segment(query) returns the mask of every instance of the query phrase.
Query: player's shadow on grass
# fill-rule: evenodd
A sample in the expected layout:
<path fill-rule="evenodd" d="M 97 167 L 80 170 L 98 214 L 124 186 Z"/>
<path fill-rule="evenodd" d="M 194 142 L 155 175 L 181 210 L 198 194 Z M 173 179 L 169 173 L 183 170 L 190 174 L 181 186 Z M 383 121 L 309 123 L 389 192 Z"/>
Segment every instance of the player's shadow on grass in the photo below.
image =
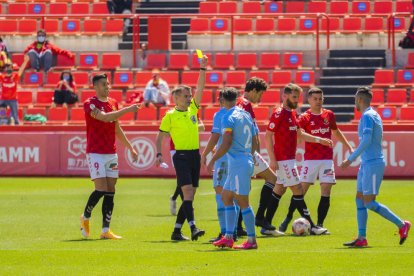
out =
<path fill-rule="evenodd" d="M 160 240 L 158 241 L 144 241 L 142 242 L 148 243 L 163 244 L 173 244 L 184 243 L 188 243 L 191 241 L 181 241 L 165 240 Z"/>
<path fill-rule="evenodd" d="M 66 240 L 62 240 L 62 242 L 90 242 L 95 241 L 99 241 L 102 239 L 86 239 L 81 238 L 77 239 L 72 239 Z"/>

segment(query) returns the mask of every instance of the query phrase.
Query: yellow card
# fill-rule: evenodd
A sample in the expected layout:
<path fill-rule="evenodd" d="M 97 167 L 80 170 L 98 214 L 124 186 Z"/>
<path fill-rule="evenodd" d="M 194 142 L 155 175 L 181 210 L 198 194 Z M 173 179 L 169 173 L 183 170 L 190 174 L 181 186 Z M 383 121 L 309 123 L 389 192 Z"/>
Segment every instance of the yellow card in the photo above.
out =
<path fill-rule="evenodd" d="M 198 58 L 201 59 L 203 58 L 203 54 L 201 50 L 197 49 L 196 48 L 196 53 Z"/>

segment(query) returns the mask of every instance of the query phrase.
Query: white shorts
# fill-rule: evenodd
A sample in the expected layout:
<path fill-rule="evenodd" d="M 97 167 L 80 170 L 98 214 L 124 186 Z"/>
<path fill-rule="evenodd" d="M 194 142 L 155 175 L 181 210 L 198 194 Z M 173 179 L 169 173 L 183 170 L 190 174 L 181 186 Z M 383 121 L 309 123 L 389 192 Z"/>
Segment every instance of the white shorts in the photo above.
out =
<path fill-rule="evenodd" d="M 255 176 L 260 173 L 264 171 L 269 168 L 269 166 L 265 159 L 257 152 L 254 153 L 255 160 L 253 176 Z"/>
<path fill-rule="evenodd" d="M 278 169 L 276 173 L 277 177 L 277 184 L 281 184 L 285 187 L 294 186 L 300 184 L 298 170 L 296 164 L 296 160 L 286 160 L 282 161 L 278 161 L 279 171 Z"/>
<path fill-rule="evenodd" d="M 306 183 L 314 183 L 318 177 L 320 182 L 321 183 L 328 183 L 335 184 L 336 182 L 335 176 L 334 165 L 333 160 L 305 160 L 302 167 L 300 177 L 300 181 Z"/>
<path fill-rule="evenodd" d="M 99 178 L 103 178 L 107 177 L 114 178 L 119 178 L 118 163 L 118 158 L 117 154 L 104 154 L 88 153 L 87 156 L 88 163 L 90 174 L 92 180 Z"/>

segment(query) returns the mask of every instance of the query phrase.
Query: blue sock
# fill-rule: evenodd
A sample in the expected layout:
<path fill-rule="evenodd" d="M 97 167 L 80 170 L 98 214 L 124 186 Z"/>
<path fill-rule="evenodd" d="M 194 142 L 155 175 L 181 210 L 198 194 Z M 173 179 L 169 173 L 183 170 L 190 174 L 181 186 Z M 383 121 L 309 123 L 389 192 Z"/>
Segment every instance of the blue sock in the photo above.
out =
<path fill-rule="evenodd" d="M 225 209 L 226 228 L 226 233 L 225 233 L 227 238 L 232 238 L 233 236 L 236 219 L 236 209 L 234 205 L 230 205 L 232 206 L 226 206 Z"/>
<path fill-rule="evenodd" d="M 255 218 L 254 213 L 251 207 L 251 206 L 248 207 L 242 210 L 243 221 L 244 221 L 246 228 L 248 238 L 249 237 L 256 237 L 255 228 Z"/>
<path fill-rule="evenodd" d="M 373 200 L 365 205 L 366 207 L 367 208 L 379 214 L 386 219 L 393 223 L 399 228 L 403 226 L 404 224 L 404 222 L 396 215 L 386 206 Z"/>
<path fill-rule="evenodd" d="M 357 213 L 358 231 L 358 238 L 360 238 L 361 239 L 366 237 L 366 227 L 367 223 L 368 215 L 366 207 L 365 207 L 362 199 L 360 199 L 356 198 Z"/>
<path fill-rule="evenodd" d="M 236 203 L 235 205 L 236 211 L 235 222 L 234 233 L 237 233 L 237 228 L 238 220 L 240 212 L 240 208 Z"/>
<path fill-rule="evenodd" d="M 226 225 L 225 214 L 225 208 L 224 204 L 222 200 L 221 194 L 216 194 L 215 199 L 216 199 L 217 207 L 217 212 L 220 229 L 220 233 L 223 234 L 225 234 Z"/>

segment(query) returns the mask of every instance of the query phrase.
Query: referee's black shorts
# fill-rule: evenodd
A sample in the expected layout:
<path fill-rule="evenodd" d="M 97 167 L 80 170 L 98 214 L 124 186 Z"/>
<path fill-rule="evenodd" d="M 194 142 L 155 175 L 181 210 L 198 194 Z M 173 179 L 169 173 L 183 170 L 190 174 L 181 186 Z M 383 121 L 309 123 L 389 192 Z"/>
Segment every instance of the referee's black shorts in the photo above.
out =
<path fill-rule="evenodd" d="M 194 187 L 199 187 L 200 165 L 200 154 L 198 149 L 196 150 L 177 150 L 173 157 L 173 161 L 176 172 L 178 186 L 188 185 L 190 184 Z"/>

